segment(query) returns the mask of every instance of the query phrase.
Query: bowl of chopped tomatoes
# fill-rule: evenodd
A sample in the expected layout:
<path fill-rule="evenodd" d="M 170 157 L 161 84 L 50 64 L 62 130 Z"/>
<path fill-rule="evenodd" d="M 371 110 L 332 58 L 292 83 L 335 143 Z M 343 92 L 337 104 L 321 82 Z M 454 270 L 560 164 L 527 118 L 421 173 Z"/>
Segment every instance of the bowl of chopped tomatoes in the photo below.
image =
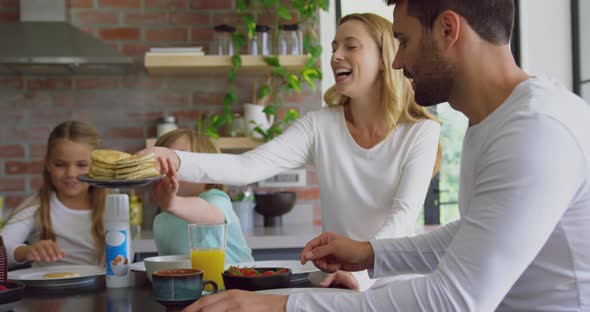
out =
<path fill-rule="evenodd" d="M 231 266 L 222 273 L 223 280 L 226 289 L 238 289 L 252 291 L 280 288 L 288 288 L 290 284 L 291 270 L 287 268 L 277 267 L 247 267 Z"/>
<path fill-rule="evenodd" d="M 25 285 L 21 282 L 15 281 L 6 281 L 1 283 L 0 284 L 0 311 L 12 311 L 12 308 L 23 298 Z"/>

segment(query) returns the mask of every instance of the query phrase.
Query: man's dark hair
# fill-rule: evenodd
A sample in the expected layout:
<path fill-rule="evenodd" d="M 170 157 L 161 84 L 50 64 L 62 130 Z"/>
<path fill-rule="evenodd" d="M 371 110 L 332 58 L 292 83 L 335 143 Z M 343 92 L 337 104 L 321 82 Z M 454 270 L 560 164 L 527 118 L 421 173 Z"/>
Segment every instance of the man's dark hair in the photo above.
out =
<path fill-rule="evenodd" d="M 464 17 L 469 24 L 481 38 L 495 44 L 504 44 L 508 43 L 513 29 L 515 9 L 514 0 L 385 0 L 388 5 L 391 5 L 402 2 L 407 2 L 408 15 L 416 17 L 425 28 L 431 29 L 435 21 L 441 13 L 447 10 L 452 10 Z"/>

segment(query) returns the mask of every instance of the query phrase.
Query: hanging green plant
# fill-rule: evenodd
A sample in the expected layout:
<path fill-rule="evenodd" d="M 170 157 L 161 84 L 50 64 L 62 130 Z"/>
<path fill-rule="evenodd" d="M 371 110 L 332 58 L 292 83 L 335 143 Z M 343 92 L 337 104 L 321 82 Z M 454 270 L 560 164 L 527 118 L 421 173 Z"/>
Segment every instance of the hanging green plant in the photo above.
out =
<path fill-rule="evenodd" d="M 317 16 L 319 10 L 327 10 L 329 6 L 329 0 L 292 0 L 288 6 L 286 1 L 276 0 L 236 0 L 236 7 L 238 14 L 238 20 L 237 31 L 232 34 L 234 53 L 231 58 L 232 67 L 228 73 L 229 90 L 223 99 L 222 114 L 213 122 L 213 116 L 205 133 L 213 137 L 219 137 L 219 130 L 222 126 L 232 124 L 232 107 L 237 101 L 237 93 L 235 85 L 236 78 L 242 64 L 240 52 L 255 35 L 257 17 L 265 14 L 273 17 L 273 24 L 272 51 L 276 54 L 264 57 L 264 62 L 269 66 L 270 72 L 268 79 L 256 91 L 255 97 L 260 100 L 266 99 L 266 105 L 264 111 L 267 115 L 276 116 L 279 107 L 284 104 L 283 95 L 288 92 L 302 92 L 302 83 L 307 83 L 312 91 L 316 91 L 315 81 L 321 80 L 322 75 L 319 61 L 322 51 L 319 40 L 316 34 Z M 277 53 L 279 44 L 278 31 L 281 22 L 295 20 L 303 27 L 303 51 L 309 58 L 302 69 L 296 73 L 290 72 L 281 64 Z M 276 136 L 281 134 L 288 125 L 299 117 L 297 111 L 289 108 L 281 119 L 277 119 L 269 128 L 265 129 L 259 126 L 254 128 L 254 132 L 259 133 L 266 142 Z"/>

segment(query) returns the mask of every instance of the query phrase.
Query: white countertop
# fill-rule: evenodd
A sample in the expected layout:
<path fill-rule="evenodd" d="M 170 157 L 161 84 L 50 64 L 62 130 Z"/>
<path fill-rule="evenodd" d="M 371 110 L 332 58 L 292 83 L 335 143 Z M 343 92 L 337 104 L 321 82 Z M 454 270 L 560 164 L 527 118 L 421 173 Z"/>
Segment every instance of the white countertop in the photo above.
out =
<path fill-rule="evenodd" d="M 286 224 L 280 227 L 275 227 L 269 228 L 260 226 L 255 228 L 250 232 L 245 234 L 245 238 L 249 247 L 254 250 L 257 249 L 274 249 L 297 248 L 302 248 L 310 240 L 321 234 L 321 227 L 303 224 L 296 225 L 290 224 Z M 156 245 L 151 231 L 143 230 L 140 234 L 132 239 L 132 245 L 135 253 L 157 252 Z"/>

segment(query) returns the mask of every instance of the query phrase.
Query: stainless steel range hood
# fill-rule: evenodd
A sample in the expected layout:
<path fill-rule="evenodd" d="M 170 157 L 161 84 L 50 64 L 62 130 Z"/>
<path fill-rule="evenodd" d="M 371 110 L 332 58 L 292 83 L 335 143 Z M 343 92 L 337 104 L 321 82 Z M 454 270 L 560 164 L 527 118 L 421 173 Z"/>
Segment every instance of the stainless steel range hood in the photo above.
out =
<path fill-rule="evenodd" d="M 79 30 L 65 21 L 65 7 L 64 0 L 21 0 L 21 23 L 0 23 L 0 41 L 3 45 L 0 49 L 0 72 L 12 74 L 70 74 L 74 73 L 99 74 L 111 74 L 125 72 L 132 68 L 133 60 L 129 57 L 122 55 L 113 48 L 97 39 Z"/>

